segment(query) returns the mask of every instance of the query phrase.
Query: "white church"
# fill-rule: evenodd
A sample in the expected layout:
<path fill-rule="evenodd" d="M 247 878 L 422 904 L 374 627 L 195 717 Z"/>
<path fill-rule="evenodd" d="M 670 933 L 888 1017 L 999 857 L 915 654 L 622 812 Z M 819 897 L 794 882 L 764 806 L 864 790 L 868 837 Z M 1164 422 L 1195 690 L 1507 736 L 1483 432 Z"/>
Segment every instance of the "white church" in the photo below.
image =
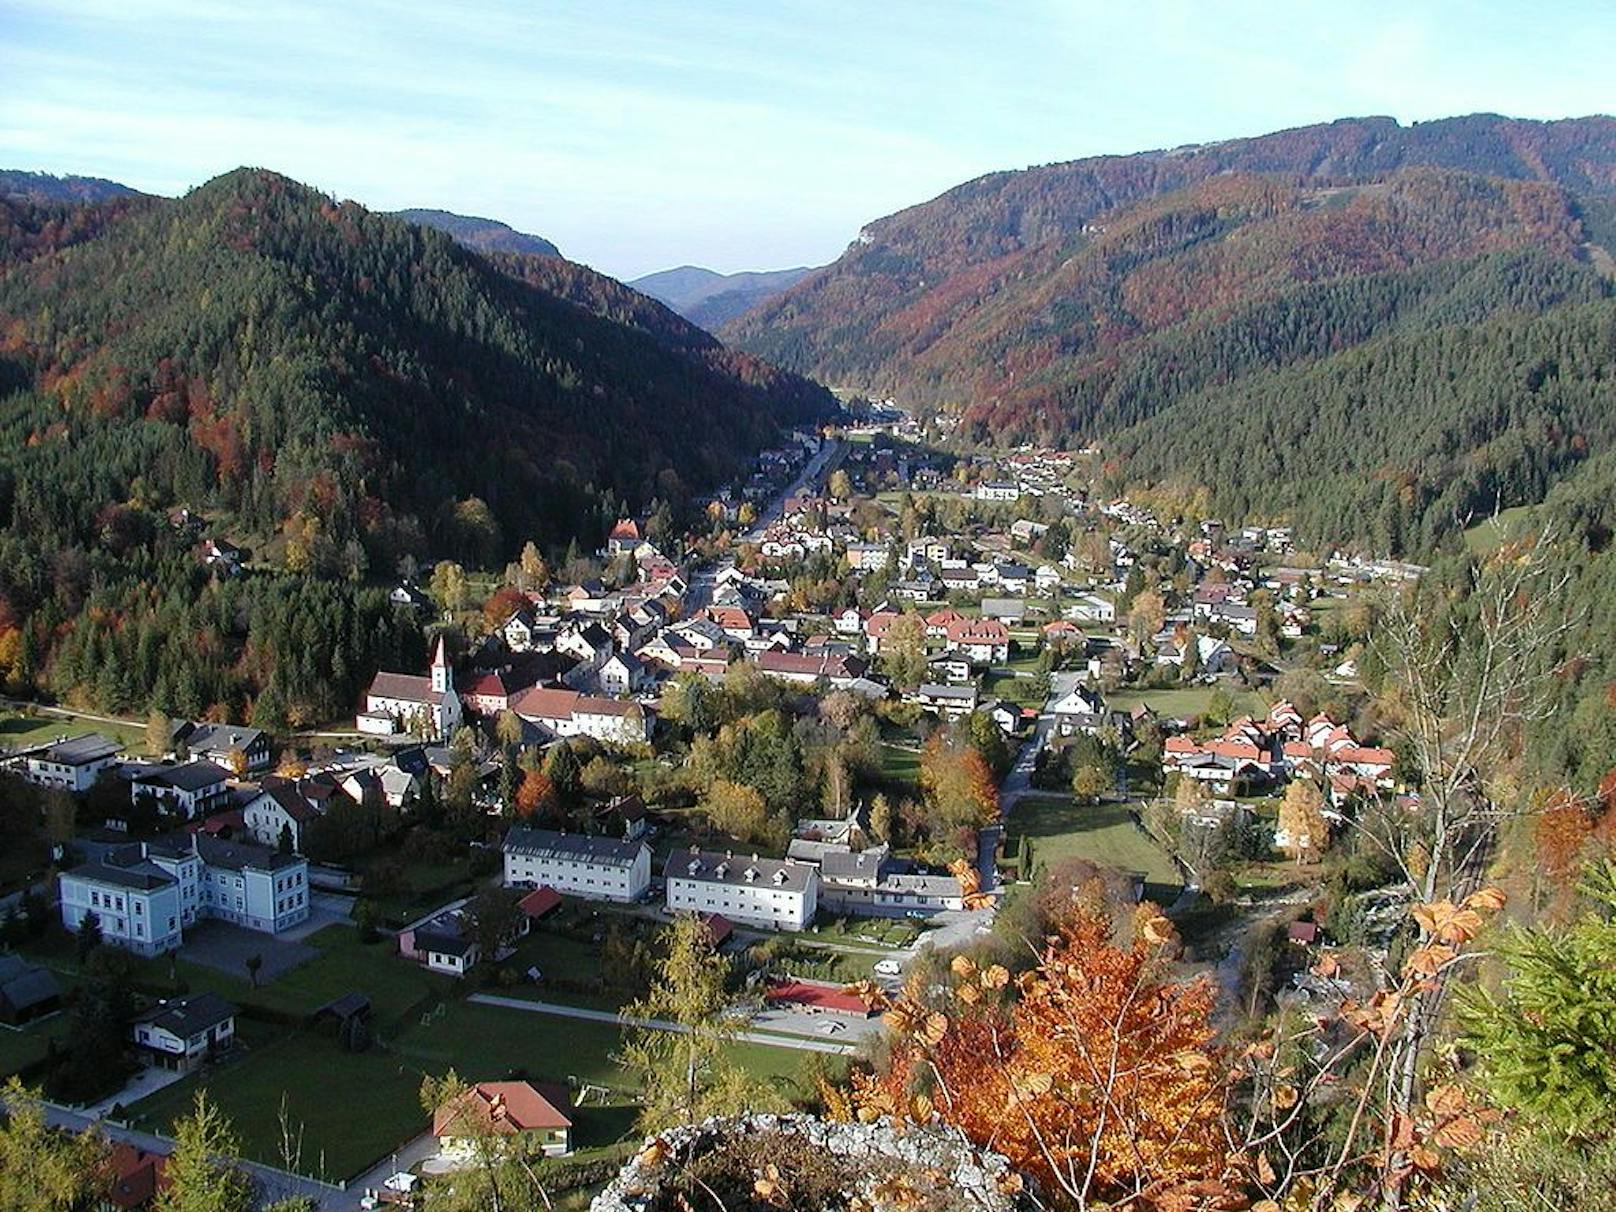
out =
<path fill-rule="evenodd" d="M 462 720 L 462 704 L 453 684 L 453 675 L 444 640 L 440 635 L 428 676 L 379 671 L 368 690 L 364 710 L 356 718 L 356 728 L 367 735 L 389 736 L 402 732 L 412 732 L 429 739 L 449 736 Z"/>

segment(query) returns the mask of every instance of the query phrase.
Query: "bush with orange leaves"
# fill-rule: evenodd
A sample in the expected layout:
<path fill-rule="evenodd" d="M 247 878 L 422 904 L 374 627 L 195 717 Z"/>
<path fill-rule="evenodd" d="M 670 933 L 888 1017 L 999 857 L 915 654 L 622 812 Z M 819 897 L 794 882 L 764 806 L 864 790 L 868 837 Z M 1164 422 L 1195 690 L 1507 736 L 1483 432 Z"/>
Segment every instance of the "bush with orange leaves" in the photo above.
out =
<path fill-rule="evenodd" d="M 893 1001 L 868 984 L 853 987 L 881 1010 L 894 1033 L 890 1061 L 882 1072 L 854 1076 L 853 1108 L 862 1119 L 888 1115 L 918 1123 L 938 1119 L 957 1126 L 976 1144 L 1002 1153 L 1036 1182 L 1050 1206 L 1089 1207 L 1102 1203 L 1164 1208 L 1239 1206 L 1239 1191 L 1225 1183 L 1227 1144 L 1220 1118 L 1225 1090 L 1210 1015 L 1217 994 L 1210 982 L 1171 980 L 1169 969 L 1177 944 L 1170 922 L 1153 906 L 1140 907 L 1127 942 L 1114 937 L 1110 919 L 1099 906 L 1080 901 L 1045 943 L 1036 968 L 1013 980 L 1001 965 L 980 968 L 965 956 L 954 959 L 952 1001 L 941 1010 L 926 1005 L 913 987 Z"/>

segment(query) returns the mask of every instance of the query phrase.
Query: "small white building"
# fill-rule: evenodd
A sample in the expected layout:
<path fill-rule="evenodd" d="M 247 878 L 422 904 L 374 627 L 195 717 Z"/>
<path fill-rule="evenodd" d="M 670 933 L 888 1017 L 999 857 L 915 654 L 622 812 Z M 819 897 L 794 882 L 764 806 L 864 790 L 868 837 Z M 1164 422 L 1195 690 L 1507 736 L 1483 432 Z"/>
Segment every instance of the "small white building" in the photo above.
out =
<path fill-rule="evenodd" d="M 557 737 L 585 735 L 610 744 L 631 745 L 647 742 L 651 734 L 651 718 L 645 709 L 632 700 L 619 700 L 586 695 L 570 690 L 533 687 L 512 699 L 511 710 L 521 718 L 538 725 Z"/>
<path fill-rule="evenodd" d="M 117 765 L 122 747 L 97 733 L 63 740 L 38 753 L 26 758 L 26 777 L 35 784 L 79 793 L 89 790 L 102 772 Z"/>
<path fill-rule="evenodd" d="M 517 827 L 508 831 L 504 843 L 504 886 L 512 888 L 550 887 L 559 892 L 597 900 L 632 902 L 641 900 L 649 889 L 651 873 L 651 851 L 644 841 Z"/>
<path fill-rule="evenodd" d="M 216 994 L 206 992 L 161 1002 L 135 1019 L 132 1029 L 133 1039 L 143 1058 L 151 1065 L 180 1072 L 190 1072 L 232 1046 L 234 1038 L 236 1007 Z"/>
<path fill-rule="evenodd" d="M 717 913 L 733 922 L 784 931 L 800 931 L 812 923 L 817 909 L 819 874 L 814 867 L 787 860 L 762 859 L 757 856 L 736 858 L 732 853 L 707 852 L 695 848 L 671 854 L 665 867 L 666 907 L 670 913 L 692 912 L 704 915 Z"/>
<path fill-rule="evenodd" d="M 228 794 L 228 781 L 232 773 L 211 761 L 198 760 L 182 763 L 160 765 L 130 779 L 130 797 L 133 804 L 145 799 L 152 801 L 162 811 L 182 821 L 191 821 L 206 815 L 222 804 Z"/>

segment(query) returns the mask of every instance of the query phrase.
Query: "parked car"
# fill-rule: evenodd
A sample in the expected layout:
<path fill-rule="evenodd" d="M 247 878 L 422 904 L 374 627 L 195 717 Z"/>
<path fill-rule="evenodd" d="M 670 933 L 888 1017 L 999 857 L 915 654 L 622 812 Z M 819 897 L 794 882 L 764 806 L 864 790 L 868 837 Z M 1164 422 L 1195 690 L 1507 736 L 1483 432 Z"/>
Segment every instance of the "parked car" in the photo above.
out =
<path fill-rule="evenodd" d="M 896 959 L 887 958 L 876 962 L 872 968 L 876 976 L 895 977 L 902 975 L 902 964 Z"/>

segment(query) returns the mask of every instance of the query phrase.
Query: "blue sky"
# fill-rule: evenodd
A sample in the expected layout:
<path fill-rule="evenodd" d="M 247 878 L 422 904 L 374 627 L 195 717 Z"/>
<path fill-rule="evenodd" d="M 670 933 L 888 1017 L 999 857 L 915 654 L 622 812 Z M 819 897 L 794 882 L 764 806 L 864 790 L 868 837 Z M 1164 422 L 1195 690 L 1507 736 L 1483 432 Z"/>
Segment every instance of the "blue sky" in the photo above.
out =
<path fill-rule="evenodd" d="M 624 278 L 689 261 L 725 270 L 819 263 L 835 258 L 864 223 L 991 170 L 1258 133 L 1347 115 L 1390 114 L 1405 122 L 1481 110 L 1544 118 L 1616 111 L 1616 5 L 1607 3 L 1219 2 L 1115 3 L 786 0 L 646 3 L 464 0 L 429 5 L 371 0 L 0 0 L 0 166 L 107 176 L 153 192 L 176 193 L 242 163 L 266 166 L 379 209 L 424 205 L 495 217 L 555 240 L 566 254 Z"/>

